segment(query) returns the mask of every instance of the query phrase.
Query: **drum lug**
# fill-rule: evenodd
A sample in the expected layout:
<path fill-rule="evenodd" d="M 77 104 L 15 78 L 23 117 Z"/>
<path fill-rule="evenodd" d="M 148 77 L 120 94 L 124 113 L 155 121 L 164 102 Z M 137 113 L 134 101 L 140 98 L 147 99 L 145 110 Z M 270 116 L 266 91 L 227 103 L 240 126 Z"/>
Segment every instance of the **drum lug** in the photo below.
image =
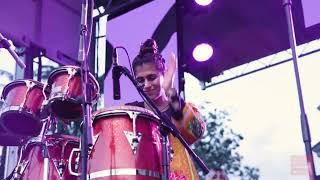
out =
<path fill-rule="evenodd" d="M 56 169 L 59 174 L 59 175 L 61 178 L 65 170 L 66 166 L 65 162 L 64 164 L 60 159 L 60 161 L 56 160 L 54 160 L 54 164 Z"/>
<path fill-rule="evenodd" d="M 21 178 L 21 176 L 24 172 L 26 168 L 29 163 L 29 161 L 24 161 L 20 163 L 19 163 L 14 170 L 13 177 L 14 180 L 18 179 L 17 180 Z"/>
<path fill-rule="evenodd" d="M 27 80 L 26 81 L 26 85 L 28 89 L 32 89 L 36 84 L 34 82 Z"/>
<path fill-rule="evenodd" d="M 29 94 L 31 89 L 36 85 L 34 82 L 27 80 L 25 82 L 27 88 L 25 97 L 23 101 L 20 105 L 19 113 L 20 112 L 22 112 L 23 108 L 24 107 Z"/>
<path fill-rule="evenodd" d="M 142 135 L 141 133 L 137 132 L 136 126 L 136 122 L 137 118 L 140 113 L 141 112 L 137 112 L 131 111 L 133 112 L 127 112 L 127 113 L 132 120 L 133 127 L 133 132 L 125 131 L 124 132 L 125 135 L 129 143 L 134 154 L 136 153 L 139 143 L 141 139 Z"/>
<path fill-rule="evenodd" d="M 68 68 L 67 71 L 69 76 L 67 80 L 67 88 L 65 90 L 64 95 L 62 100 L 68 99 L 67 98 L 67 97 L 69 93 L 70 82 L 73 77 L 74 77 L 77 72 L 77 70 L 73 68 Z"/>
<path fill-rule="evenodd" d="M 128 141 L 133 152 L 133 154 L 136 154 L 138 147 L 140 141 L 142 137 L 142 134 L 138 132 L 138 133 L 135 134 L 135 133 L 127 131 L 124 131 L 124 133 Z"/>

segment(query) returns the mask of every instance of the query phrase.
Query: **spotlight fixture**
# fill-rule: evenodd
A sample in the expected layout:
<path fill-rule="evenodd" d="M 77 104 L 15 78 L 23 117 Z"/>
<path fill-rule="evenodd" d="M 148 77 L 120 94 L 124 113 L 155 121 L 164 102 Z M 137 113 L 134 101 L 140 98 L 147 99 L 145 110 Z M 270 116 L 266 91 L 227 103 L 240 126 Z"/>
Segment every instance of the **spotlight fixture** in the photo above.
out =
<path fill-rule="evenodd" d="M 201 62 L 209 60 L 213 54 L 213 50 L 212 46 L 206 43 L 200 43 L 202 44 L 198 44 L 194 49 L 192 55 L 193 53 L 193 58 L 197 61 Z"/>
<path fill-rule="evenodd" d="M 198 5 L 205 6 L 206 6 L 212 3 L 212 0 L 195 0 L 195 1 Z"/>

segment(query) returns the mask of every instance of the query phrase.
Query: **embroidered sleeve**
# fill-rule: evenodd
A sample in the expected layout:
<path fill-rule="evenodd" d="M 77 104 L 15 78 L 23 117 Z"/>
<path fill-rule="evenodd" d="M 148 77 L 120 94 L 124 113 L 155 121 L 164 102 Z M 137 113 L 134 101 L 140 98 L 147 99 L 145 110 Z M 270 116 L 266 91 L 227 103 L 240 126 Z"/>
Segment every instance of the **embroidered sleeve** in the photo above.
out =
<path fill-rule="evenodd" d="M 189 144 L 192 144 L 202 137 L 205 131 L 205 124 L 201 117 L 201 116 L 198 110 L 193 103 L 186 103 L 183 109 L 183 116 L 181 120 L 179 121 L 175 121 L 176 126 L 177 126 L 180 131 L 182 135 L 186 140 Z"/>

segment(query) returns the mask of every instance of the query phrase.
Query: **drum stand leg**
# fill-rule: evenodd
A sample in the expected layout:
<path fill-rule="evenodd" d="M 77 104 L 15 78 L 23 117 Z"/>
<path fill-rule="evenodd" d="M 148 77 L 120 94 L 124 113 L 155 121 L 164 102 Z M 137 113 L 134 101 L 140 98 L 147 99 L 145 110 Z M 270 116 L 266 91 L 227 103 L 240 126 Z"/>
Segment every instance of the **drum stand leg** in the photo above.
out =
<path fill-rule="evenodd" d="M 43 159 L 44 157 L 43 162 L 43 180 L 48 180 L 49 178 L 49 155 L 47 145 L 45 141 L 42 145 L 43 151 Z"/>
<path fill-rule="evenodd" d="M 50 126 L 50 125 L 54 124 L 55 119 L 51 117 L 49 117 L 46 122 L 44 122 L 43 128 L 41 132 L 42 137 L 41 138 L 42 143 L 41 144 L 42 149 L 43 153 L 43 180 L 49 180 L 49 171 L 50 173 L 49 164 L 49 154 L 48 150 L 47 141 L 45 137 L 46 134 Z"/>
<path fill-rule="evenodd" d="M 162 173 L 161 180 L 169 180 L 170 164 L 169 156 L 168 145 L 168 133 L 165 129 L 164 127 L 160 127 L 161 136 L 161 140 L 162 156 Z"/>

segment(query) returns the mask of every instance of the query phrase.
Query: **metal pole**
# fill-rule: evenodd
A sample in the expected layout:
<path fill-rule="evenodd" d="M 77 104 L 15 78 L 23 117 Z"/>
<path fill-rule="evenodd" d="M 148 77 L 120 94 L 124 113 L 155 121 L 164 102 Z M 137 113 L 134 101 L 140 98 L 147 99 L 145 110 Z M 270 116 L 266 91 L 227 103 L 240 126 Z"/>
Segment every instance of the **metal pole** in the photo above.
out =
<path fill-rule="evenodd" d="M 50 170 L 49 165 L 49 154 L 46 140 L 45 143 L 44 141 L 42 145 L 43 151 L 43 180 L 49 180 L 49 174 Z"/>
<path fill-rule="evenodd" d="M 88 176 L 88 150 L 90 145 L 92 145 L 92 137 L 93 133 L 92 131 L 91 110 L 91 89 L 89 81 L 89 68 L 87 58 L 87 54 L 88 50 L 86 46 L 86 40 L 91 41 L 87 37 L 88 28 L 87 24 L 88 12 L 88 0 L 82 0 L 81 26 L 80 33 L 79 50 L 78 55 L 78 59 L 81 63 L 81 75 L 82 91 L 84 96 L 82 104 L 83 114 L 83 128 L 81 140 L 81 180 L 87 180 Z M 92 14 L 92 10 L 90 7 L 90 19 Z M 92 6 L 94 1 L 90 0 Z M 91 22 L 92 24 L 92 19 Z"/>
<path fill-rule="evenodd" d="M 296 51 L 296 42 L 294 28 L 292 16 L 291 5 L 292 7 L 292 1 L 290 0 L 283 0 L 283 5 L 285 10 L 288 28 L 288 32 L 291 50 L 292 50 L 294 69 L 297 87 L 299 100 L 300 109 L 301 113 L 300 116 L 302 132 L 303 142 L 304 140 L 306 154 L 307 164 L 309 175 L 310 180 L 314 180 L 315 178 L 315 170 L 312 152 L 311 145 L 311 140 L 310 133 L 307 116 L 305 112 L 302 91 L 299 74 L 298 63 L 297 65 L 298 59 L 298 57 Z"/>

